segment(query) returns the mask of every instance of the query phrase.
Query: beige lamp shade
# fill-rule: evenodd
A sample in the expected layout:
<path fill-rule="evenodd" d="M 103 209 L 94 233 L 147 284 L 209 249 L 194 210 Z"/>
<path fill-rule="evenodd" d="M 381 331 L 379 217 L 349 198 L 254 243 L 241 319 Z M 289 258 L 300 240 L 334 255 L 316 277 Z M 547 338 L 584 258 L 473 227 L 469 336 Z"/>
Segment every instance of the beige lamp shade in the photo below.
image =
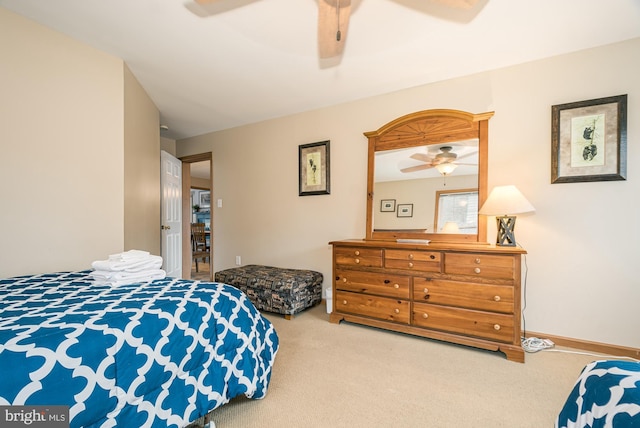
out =
<path fill-rule="evenodd" d="M 479 211 L 479 214 L 501 216 L 534 212 L 535 208 L 531 204 L 514 185 L 507 185 L 505 186 L 497 186 L 493 188 L 489 196 Z"/>
<path fill-rule="evenodd" d="M 453 221 L 450 221 L 445 223 L 442 229 L 443 234 L 444 233 L 459 233 L 459 227 L 457 223 Z"/>

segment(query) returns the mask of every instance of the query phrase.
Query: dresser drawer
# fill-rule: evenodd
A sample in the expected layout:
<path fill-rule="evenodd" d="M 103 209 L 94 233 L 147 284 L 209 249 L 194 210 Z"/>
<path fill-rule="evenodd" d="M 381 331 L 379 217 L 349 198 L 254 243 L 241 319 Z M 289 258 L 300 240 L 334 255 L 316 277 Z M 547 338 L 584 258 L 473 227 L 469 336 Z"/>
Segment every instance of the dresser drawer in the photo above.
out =
<path fill-rule="evenodd" d="M 410 316 L 410 306 L 409 301 L 352 293 L 344 291 L 337 291 L 334 302 L 336 311 L 339 312 L 355 314 L 404 324 L 409 324 Z"/>
<path fill-rule="evenodd" d="M 436 252 L 415 250 L 391 250 L 389 249 L 385 251 L 385 267 L 393 269 L 404 269 L 431 272 L 440 272 L 441 268 L 441 252 Z"/>
<path fill-rule="evenodd" d="M 413 277 L 413 298 L 415 302 L 427 303 L 498 312 L 510 314 L 514 313 L 514 290 L 512 286 L 484 284 L 480 284 L 462 281 L 454 281 Z"/>
<path fill-rule="evenodd" d="M 385 273 L 380 273 L 340 269 L 336 269 L 336 275 L 335 279 L 336 289 L 371 294 L 386 296 L 404 299 L 409 299 L 410 293 L 410 277 L 401 275 L 393 275 Z"/>
<path fill-rule="evenodd" d="M 482 278 L 511 279 L 515 279 L 515 257 L 506 255 L 467 254 L 453 253 L 448 253 L 445 255 L 444 268 L 446 274 L 458 274 L 476 276 Z"/>
<path fill-rule="evenodd" d="M 513 342 L 514 324 L 513 316 L 458 308 L 446 307 L 423 303 L 414 303 L 413 314 L 412 319 L 413 325 L 447 332 L 479 337 L 481 338 L 504 342 Z"/>
<path fill-rule="evenodd" d="M 335 250 L 335 262 L 340 265 L 374 267 L 382 267 L 383 264 L 382 249 L 377 249 L 354 247 L 337 247 Z"/>

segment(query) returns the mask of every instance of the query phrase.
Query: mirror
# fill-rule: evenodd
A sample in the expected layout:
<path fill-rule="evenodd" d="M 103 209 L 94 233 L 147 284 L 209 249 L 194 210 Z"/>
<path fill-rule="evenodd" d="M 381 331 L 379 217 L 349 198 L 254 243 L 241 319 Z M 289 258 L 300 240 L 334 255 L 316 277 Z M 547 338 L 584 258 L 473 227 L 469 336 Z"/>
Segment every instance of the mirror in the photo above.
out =
<path fill-rule="evenodd" d="M 473 114 L 456 110 L 426 110 L 400 117 L 375 131 L 364 133 L 369 140 L 367 206 L 367 230 L 366 239 L 383 240 L 413 239 L 448 242 L 486 242 L 486 218 L 477 214 L 478 209 L 487 197 L 488 120 L 494 113 Z"/>

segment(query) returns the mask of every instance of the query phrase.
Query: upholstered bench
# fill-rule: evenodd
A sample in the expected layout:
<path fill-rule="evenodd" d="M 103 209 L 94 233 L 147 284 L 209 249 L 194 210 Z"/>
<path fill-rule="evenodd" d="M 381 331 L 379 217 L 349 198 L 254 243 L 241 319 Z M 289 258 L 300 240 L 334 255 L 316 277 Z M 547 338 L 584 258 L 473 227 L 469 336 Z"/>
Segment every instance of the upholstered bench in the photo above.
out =
<path fill-rule="evenodd" d="M 247 265 L 241 267 L 226 269 L 215 273 L 215 281 L 231 285 L 243 291 L 254 305 L 260 310 L 277 313 L 285 315 L 285 319 L 291 319 L 293 315 L 320 303 L 322 298 L 322 287 L 323 277 L 322 273 L 310 270 L 290 269 L 259 265 Z"/>

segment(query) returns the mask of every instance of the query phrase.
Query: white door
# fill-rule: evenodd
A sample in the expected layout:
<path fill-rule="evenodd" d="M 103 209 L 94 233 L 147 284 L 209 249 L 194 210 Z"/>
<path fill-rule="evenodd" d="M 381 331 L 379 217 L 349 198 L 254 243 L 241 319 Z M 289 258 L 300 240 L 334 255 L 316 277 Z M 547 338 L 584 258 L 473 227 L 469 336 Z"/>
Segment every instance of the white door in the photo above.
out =
<path fill-rule="evenodd" d="M 179 278 L 182 274 L 182 243 L 181 194 L 182 190 L 181 161 L 165 151 L 161 151 L 161 189 L 162 193 L 161 204 L 161 223 L 163 268 L 166 272 L 168 276 Z"/>

